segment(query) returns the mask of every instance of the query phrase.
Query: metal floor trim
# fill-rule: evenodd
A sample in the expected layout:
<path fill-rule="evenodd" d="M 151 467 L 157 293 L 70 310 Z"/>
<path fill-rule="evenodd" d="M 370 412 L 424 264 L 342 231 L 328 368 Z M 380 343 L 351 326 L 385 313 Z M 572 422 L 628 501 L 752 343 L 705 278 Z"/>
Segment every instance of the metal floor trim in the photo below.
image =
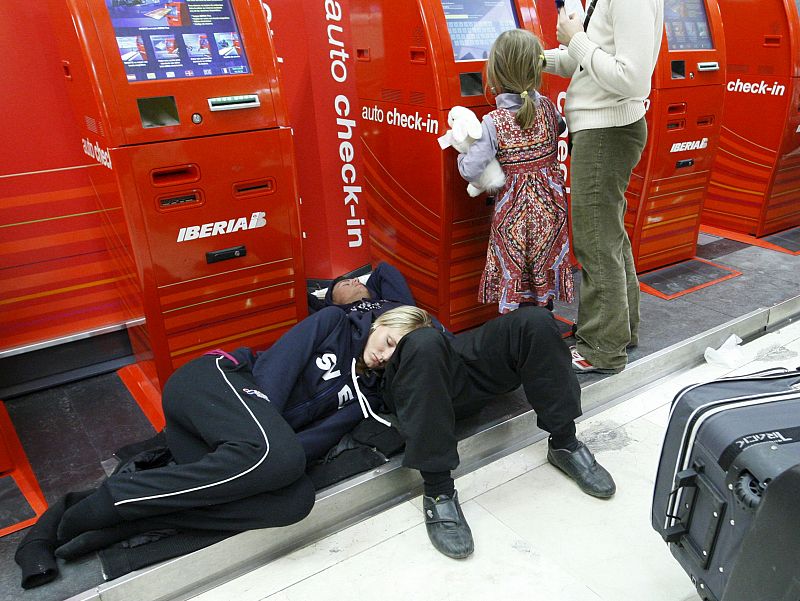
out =
<path fill-rule="evenodd" d="M 400 467 L 400 458 L 394 458 L 385 465 L 319 492 L 314 509 L 303 521 L 288 527 L 248 531 L 206 548 L 129 574 L 72 597 L 66 601 L 158 601 L 187 599 L 250 571 L 292 551 L 374 515 L 421 493 L 421 481 L 418 472 Z M 606 409 L 643 390 L 647 386 L 700 364 L 706 347 L 719 347 L 733 332 L 746 342 L 800 318 L 800 295 L 773 307 L 757 310 L 633 362 L 621 373 L 582 387 L 583 418 Z M 455 477 L 468 473 L 545 437 L 546 433 L 536 427 L 536 417 L 533 411 L 526 412 L 488 425 L 459 443 L 460 465 Z"/>

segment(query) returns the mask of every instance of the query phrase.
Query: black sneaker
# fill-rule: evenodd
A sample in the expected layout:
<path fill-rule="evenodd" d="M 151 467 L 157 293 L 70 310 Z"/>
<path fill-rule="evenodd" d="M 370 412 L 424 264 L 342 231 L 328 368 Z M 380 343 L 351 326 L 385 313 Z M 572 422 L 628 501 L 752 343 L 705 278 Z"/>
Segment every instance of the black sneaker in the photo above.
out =
<path fill-rule="evenodd" d="M 474 544 L 470 528 L 459 505 L 456 491 L 452 497 L 448 495 L 440 495 L 436 497 L 423 496 L 423 507 L 427 532 L 434 547 L 443 554 L 449 557 L 459 559 L 467 557 L 474 552 Z"/>
<path fill-rule="evenodd" d="M 600 498 L 608 498 L 614 495 L 616 490 L 615 482 L 609 472 L 598 463 L 589 449 L 580 441 L 577 450 L 571 451 L 564 449 L 553 449 L 548 441 L 547 460 L 575 481 L 584 493 Z"/>

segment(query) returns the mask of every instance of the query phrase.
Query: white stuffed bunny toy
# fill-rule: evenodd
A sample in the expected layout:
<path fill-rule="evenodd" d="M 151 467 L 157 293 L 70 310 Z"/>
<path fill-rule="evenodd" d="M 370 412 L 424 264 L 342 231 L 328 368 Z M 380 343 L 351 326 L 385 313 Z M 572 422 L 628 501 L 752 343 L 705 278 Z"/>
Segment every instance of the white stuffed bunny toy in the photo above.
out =
<path fill-rule="evenodd" d="M 448 125 L 450 129 L 442 136 L 437 139 L 442 150 L 452 146 L 460 153 L 465 154 L 473 142 L 482 136 L 482 129 L 480 121 L 471 109 L 461 106 L 453 106 L 449 112 L 448 117 Z M 467 191 L 471 197 L 475 197 L 483 192 L 492 193 L 502 188 L 505 182 L 505 176 L 500 165 L 494 157 L 483 171 L 478 180 L 468 184 Z"/>

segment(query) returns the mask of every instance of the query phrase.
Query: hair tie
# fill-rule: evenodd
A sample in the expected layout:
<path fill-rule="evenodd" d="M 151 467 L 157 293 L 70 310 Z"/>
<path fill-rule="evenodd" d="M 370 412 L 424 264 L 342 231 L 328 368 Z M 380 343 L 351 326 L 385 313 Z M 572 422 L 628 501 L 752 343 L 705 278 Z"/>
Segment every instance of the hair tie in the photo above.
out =
<path fill-rule="evenodd" d="M 525 98 L 528 97 L 528 92 L 527 90 L 523 90 L 520 94 L 521 98 Z"/>

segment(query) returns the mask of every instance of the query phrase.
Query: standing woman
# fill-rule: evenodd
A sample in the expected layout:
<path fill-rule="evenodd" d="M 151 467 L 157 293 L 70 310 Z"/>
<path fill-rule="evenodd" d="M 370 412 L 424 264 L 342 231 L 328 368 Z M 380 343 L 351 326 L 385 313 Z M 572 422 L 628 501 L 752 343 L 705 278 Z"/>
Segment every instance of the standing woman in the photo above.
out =
<path fill-rule="evenodd" d="M 571 138 L 571 212 L 574 254 L 582 266 L 576 346 L 571 348 L 573 368 L 576 372 L 619 373 L 627 363 L 626 348 L 638 344 L 639 312 L 639 288 L 630 242 L 624 227 L 626 204 L 624 193 L 646 143 L 645 100 L 650 92 L 651 78 L 659 52 L 663 31 L 663 0 L 589 0 L 584 21 L 563 9 L 558 13 L 557 38 L 566 48 L 545 50 L 547 72 L 571 78 L 566 97 L 565 114 Z"/>

